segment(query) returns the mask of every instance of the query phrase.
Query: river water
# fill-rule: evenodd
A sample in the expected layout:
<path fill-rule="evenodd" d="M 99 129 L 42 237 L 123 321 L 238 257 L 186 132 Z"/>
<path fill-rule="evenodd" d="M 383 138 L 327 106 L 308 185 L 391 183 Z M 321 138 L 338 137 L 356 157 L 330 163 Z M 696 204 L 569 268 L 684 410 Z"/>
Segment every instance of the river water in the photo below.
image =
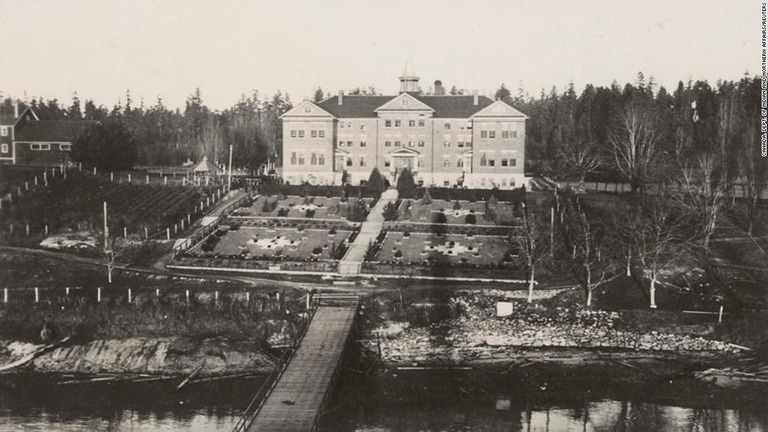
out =
<path fill-rule="evenodd" d="M 768 411 L 764 401 L 752 401 L 746 404 L 721 397 L 715 393 L 704 395 L 698 386 L 673 394 L 661 388 L 634 385 L 617 389 L 606 383 L 587 385 L 569 383 L 566 391 L 551 382 L 534 389 L 504 382 L 493 388 L 478 382 L 479 390 L 443 375 L 426 378 L 424 372 L 394 379 L 347 379 L 335 394 L 321 423 L 321 430 L 373 432 L 394 431 L 688 431 L 702 432 L 768 431 Z M 184 430 L 206 432 L 231 430 L 260 381 L 252 379 L 243 381 L 199 386 L 178 393 L 174 388 L 151 386 L 135 387 L 109 386 L 69 389 L 65 392 L 4 390 L 0 398 L 0 432 L 33 431 L 134 431 L 160 432 Z M 656 394 L 649 394 L 648 388 L 660 388 Z"/>

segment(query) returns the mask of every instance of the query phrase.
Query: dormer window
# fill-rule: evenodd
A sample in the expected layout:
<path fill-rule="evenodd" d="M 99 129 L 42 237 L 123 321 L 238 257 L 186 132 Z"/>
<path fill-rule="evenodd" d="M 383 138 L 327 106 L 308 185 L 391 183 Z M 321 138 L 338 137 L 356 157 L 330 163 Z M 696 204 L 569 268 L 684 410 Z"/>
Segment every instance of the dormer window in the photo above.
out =
<path fill-rule="evenodd" d="M 308 105 L 307 104 L 304 108 L 304 112 L 307 113 L 311 113 L 311 107 Z"/>

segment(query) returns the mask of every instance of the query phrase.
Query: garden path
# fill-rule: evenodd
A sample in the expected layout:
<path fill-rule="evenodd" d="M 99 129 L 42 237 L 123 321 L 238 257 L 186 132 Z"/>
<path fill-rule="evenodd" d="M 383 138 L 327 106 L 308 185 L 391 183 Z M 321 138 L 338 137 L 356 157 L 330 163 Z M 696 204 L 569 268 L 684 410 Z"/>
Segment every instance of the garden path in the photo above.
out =
<path fill-rule="evenodd" d="M 398 191 L 395 189 L 389 189 L 383 193 L 375 206 L 371 209 L 365 222 L 362 223 L 360 232 L 354 241 L 350 246 L 346 254 L 339 263 L 338 270 L 339 274 L 347 276 L 355 276 L 359 275 L 362 263 L 364 260 L 369 244 L 375 241 L 379 234 L 382 228 L 384 220 L 383 213 L 384 207 L 390 202 L 395 202 L 398 198 Z"/>

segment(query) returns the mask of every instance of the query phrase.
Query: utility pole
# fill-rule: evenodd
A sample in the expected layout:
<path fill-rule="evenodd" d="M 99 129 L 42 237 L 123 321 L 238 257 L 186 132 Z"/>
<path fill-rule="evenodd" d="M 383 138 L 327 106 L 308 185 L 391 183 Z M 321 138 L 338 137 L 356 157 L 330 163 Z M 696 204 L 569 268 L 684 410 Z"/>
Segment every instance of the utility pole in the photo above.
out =
<path fill-rule="evenodd" d="M 114 253 L 111 249 L 109 245 L 109 237 L 107 211 L 107 203 L 105 200 L 103 204 L 104 222 L 104 257 L 107 265 L 108 273 L 108 283 L 112 284 L 112 270 L 114 262 Z"/>
<path fill-rule="evenodd" d="M 232 168 L 233 147 L 232 143 L 230 146 L 229 159 L 228 180 L 228 189 L 227 187 L 228 192 L 231 191 Z"/>

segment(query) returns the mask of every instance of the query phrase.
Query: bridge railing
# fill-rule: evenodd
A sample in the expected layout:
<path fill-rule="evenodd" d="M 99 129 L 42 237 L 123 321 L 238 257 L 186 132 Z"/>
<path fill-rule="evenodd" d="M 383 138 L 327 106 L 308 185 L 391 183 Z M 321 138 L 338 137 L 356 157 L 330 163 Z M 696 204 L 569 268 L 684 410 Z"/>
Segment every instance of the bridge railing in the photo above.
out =
<path fill-rule="evenodd" d="M 289 364 L 306 333 L 314 316 L 317 304 L 312 303 L 313 307 L 309 309 L 307 319 L 303 326 L 299 335 L 291 345 L 288 350 L 283 353 L 279 359 L 279 367 L 270 373 L 253 398 L 240 419 L 233 428 L 233 432 L 245 432 L 261 409 L 267 398 L 265 397 L 272 391 Z"/>

